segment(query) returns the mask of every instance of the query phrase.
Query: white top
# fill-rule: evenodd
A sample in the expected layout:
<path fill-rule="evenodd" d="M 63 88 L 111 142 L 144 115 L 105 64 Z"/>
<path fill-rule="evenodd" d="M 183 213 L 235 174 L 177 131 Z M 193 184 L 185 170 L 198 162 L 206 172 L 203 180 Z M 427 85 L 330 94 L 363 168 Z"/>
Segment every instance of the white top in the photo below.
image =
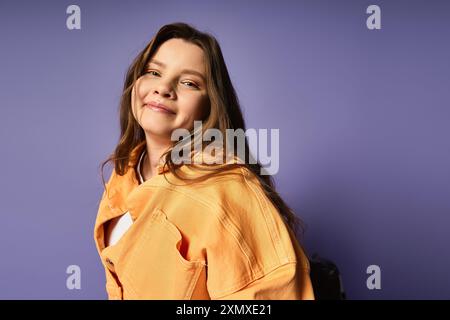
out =
<path fill-rule="evenodd" d="M 127 211 L 122 215 L 111 220 L 106 231 L 105 240 L 106 238 L 106 246 L 115 245 L 132 224 L 133 222 L 130 213 Z M 141 174 L 141 163 L 143 158 L 145 154 L 145 148 L 140 157 L 137 167 L 140 183 L 145 182 Z"/>

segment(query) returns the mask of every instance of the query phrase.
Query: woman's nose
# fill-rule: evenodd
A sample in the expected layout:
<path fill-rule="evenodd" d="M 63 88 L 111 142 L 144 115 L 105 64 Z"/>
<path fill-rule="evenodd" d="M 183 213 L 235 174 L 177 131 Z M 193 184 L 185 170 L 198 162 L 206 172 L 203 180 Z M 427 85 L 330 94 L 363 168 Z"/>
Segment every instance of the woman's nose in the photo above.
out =
<path fill-rule="evenodd" d="M 159 94 L 164 97 L 172 97 L 173 95 L 173 91 L 171 87 L 167 84 L 163 83 L 161 83 L 155 87 L 153 91 L 155 91 L 152 93 Z"/>

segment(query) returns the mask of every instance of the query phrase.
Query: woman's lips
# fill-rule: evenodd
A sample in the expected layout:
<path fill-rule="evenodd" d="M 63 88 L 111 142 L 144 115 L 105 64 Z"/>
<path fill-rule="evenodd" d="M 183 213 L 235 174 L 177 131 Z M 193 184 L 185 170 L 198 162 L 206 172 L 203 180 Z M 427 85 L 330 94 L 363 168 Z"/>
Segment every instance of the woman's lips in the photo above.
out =
<path fill-rule="evenodd" d="M 154 102 L 150 102 L 143 105 L 146 107 L 156 112 L 158 112 L 166 114 L 174 115 L 175 113 L 165 106 L 159 103 Z"/>

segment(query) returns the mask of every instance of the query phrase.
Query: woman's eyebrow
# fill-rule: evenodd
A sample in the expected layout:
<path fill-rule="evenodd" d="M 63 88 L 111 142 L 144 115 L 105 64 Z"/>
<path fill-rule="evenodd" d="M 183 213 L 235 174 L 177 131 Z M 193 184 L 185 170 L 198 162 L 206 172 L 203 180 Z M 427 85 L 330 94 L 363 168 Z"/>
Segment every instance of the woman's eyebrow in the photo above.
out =
<path fill-rule="evenodd" d="M 202 80 L 206 82 L 204 75 L 200 72 L 195 70 L 189 69 L 185 69 L 181 70 L 181 73 L 187 74 L 191 74 L 199 76 Z M 163 68 L 167 67 L 166 66 L 166 64 L 154 59 L 153 59 L 148 62 L 147 67 L 152 63 L 158 65 Z"/>

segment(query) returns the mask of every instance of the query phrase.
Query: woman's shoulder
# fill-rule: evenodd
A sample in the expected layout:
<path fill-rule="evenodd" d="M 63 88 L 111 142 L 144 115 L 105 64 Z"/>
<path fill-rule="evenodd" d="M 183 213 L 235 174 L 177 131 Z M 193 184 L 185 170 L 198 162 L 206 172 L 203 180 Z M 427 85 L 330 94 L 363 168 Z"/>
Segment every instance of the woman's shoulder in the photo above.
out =
<path fill-rule="evenodd" d="M 207 208 L 212 208 L 215 223 L 211 223 L 211 230 L 216 232 L 218 236 L 217 241 L 224 243 L 224 236 L 229 238 L 230 244 L 234 243 L 239 250 L 245 255 L 261 261 L 261 270 L 266 270 L 278 265 L 297 261 L 298 253 L 296 238 L 277 208 L 270 200 L 266 194 L 257 176 L 249 169 L 242 166 L 223 176 L 215 176 L 206 181 L 201 187 L 197 186 L 190 191 L 191 197 L 208 204 Z"/>
<path fill-rule="evenodd" d="M 257 177 L 249 169 L 244 166 L 235 166 L 222 170 L 223 168 L 212 171 L 204 171 L 196 169 L 189 169 L 189 174 L 181 176 L 187 180 L 179 179 L 173 179 L 171 174 L 166 185 L 177 189 L 177 191 L 188 193 L 194 198 L 213 204 L 219 204 L 223 205 L 230 204 L 238 204 L 245 200 L 262 201 L 262 189 Z M 173 180 L 173 184 L 169 183 Z"/>

